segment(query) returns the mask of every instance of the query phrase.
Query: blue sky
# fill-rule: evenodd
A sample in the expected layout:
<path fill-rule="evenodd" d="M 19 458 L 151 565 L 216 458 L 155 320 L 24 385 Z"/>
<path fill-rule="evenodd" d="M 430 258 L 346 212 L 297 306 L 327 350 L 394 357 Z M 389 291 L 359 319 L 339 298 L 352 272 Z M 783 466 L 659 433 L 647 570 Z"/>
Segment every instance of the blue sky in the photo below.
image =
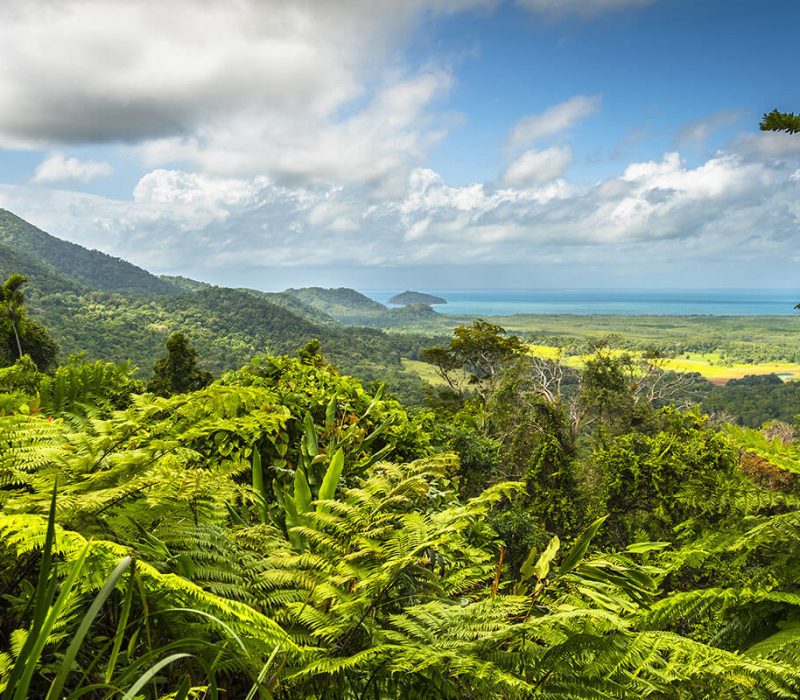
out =
<path fill-rule="evenodd" d="M 273 289 L 311 284 L 380 287 L 797 287 L 800 237 L 800 136 L 758 133 L 760 115 L 773 108 L 800 111 L 796 53 L 800 3 L 705 0 L 338 0 L 246 0 L 202 5 L 198 0 L 64 0 L 33 0 L 0 12 L 0 159 L 0 204 L 55 235 L 129 259 L 157 273 L 185 274 L 217 283 Z"/>

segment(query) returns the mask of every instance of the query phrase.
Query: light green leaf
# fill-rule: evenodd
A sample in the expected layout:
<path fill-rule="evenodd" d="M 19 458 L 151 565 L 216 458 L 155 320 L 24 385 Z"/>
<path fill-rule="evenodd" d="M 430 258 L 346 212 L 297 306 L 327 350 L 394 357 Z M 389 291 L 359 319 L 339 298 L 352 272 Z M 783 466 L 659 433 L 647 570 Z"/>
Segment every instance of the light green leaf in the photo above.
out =
<path fill-rule="evenodd" d="M 558 536 L 554 536 L 536 563 L 533 568 L 533 572 L 538 580 L 542 580 L 546 578 L 549 573 L 551 564 L 559 549 L 560 543 Z"/>
<path fill-rule="evenodd" d="M 329 500 L 333 499 L 344 467 L 344 455 L 343 451 L 340 447 L 334 455 L 326 472 L 321 486 L 319 492 L 319 500 Z"/>
<path fill-rule="evenodd" d="M 590 545 L 593 538 L 608 516 L 604 516 L 594 521 L 576 540 L 559 568 L 558 573 L 560 575 L 567 573 L 576 567 L 584 557 Z"/>
<path fill-rule="evenodd" d="M 294 503 L 297 514 L 300 515 L 311 510 L 312 495 L 305 472 L 302 466 L 298 466 L 295 472 L 294 481 Z"/>

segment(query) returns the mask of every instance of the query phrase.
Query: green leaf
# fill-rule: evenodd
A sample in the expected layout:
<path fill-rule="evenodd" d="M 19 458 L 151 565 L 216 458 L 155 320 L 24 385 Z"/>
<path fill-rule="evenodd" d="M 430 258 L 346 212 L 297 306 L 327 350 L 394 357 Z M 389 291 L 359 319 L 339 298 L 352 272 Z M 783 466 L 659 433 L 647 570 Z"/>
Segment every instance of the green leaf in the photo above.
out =
<path fill-rule="evenodd" d="M 111 653 L 107 665 L 104 679 L 106 684 L 110 683 L 112 678 L 127 626 L 132 603 L 134 588 L 134 578 L 132 569 L 129 579 L 128 587 L 125 595 L 119 620 L 115 633 Z"/>
<path fill-rule="evenodd" d="M 372 400 L 365 411 L 361 417 L 362 420 L 368 417 L 372 410 L 377 404 L 381 399 L 385 386 L 382 382 L 379 386 Z"/>
<path fill-rule="evenodd" d="M 558 551 L 560 546 L 560 541 L 558 536 L 554 536 L 536 563 L 533 568 L 533 572 L 538 580 L 542 580 L 546 578 L 549 573 L 551 563 Z"/>
<path fill-rule="evenodd" d="M 51 497 L 46 534 L 41 559 L 36 590 L 34 597 L 34 612 L 31 632 L 27 636 L 18 657 L 6 682 L 9 691 L 22 687 L 20 677 L 25 672 L 27 663 L 36 640 L 35 632 L 40 629 L 44 622 L 47 611 L 55 594 L 55 587 L 57 583 L 54 575 L 51 580 L 52 566 L 52 555 L 55 538 L 55 527 L 57 488 L 57 482 L 54 482 Z M 27 685 L 22 688 L 21 696 L 24 697 L 27 691 Z M 10 693 L 4 693 L 4 697 L 10 697 Z M 14 698 L 18 697 L 15 691 Z"/>
<path fill-rule="evenodd" d="M 569 551 L 558 570 L 558 574 L 562 575 L 569 572 L 577 566 L 587 552 L 593 538 L 608 516 L 604 516 L 594 521 L 576 540 Z"/>
<path fill-rule="evenodd" d="M 164 667 L 182 658 L 190 658 L 192 655 L 185 653 L 176 653 L 165 658 L 155 664 L 143 674 L 125 694 L 121 700 L 133 700 L 141 689 L 145 687 L 156 674 Z"/>
<path fill-rule="evenodd" d="M 90 546 L 88 541 L 81 551 L 79 557 L 73 564 L 67 577 L 61 586 L 60 593 L 50 609 L 41 627 L 32 629 L 30 634 L 35 640 L 28 654 L 20 657 L 24 664 L 24 668 L 14 692 L 14 700 L 23 700 L 29 696 L 27 692 L 40 657 L 46 643 L 66 602 L 72 593 L 72 588 L 83 569 Z"/>
<path fill-rule="evenodd" d="M 326 410 L 326 414 L 325 419 L 326 427 L 330 427 L 334 426 L 336 421 L 337 403 L 336 397 L 334 394 L 331 398 L 327 405 Z"/>
<path fill-rule="evenodd" d="M 230 517 L 234 524 L 234 525 L 245 526 L 247 525 L 246 521 L 239 514 L 230 503 L 226 502 L 225 505 Z"/>
<path fill-rule="evenodd" d="M 294 482 L 294 503 L 297 514 L 301 515 L 311 510 L 311 503 L 313 499 L 304 468 L 299 465 L 295 471 Z"/>
<path fill-rule="evenodd" d="M 526 580 L 533 576 L 534 572 L 534 565 L 536 560 L 537 552 L 535 545 L 531 549 L 525 561 L 519 570 L 523 580 Z"/>
<path fill-rule="evenodd" d="M 329 500 L 333 499 L 344 467 L 344 455 L 343 451 L 340 447 L 334 455 L 326 471 L 318 496 L 319 500 Z"/>
<path fill-rule="evenodd" d="M 362 443 L 362 447 L 367 447 L 376 439 L 391 425 L 393 419 L 391 416 L 387 418 L 364 439 Z"/>
<path fill-rule="evenodd" d="M 672 544 L 669 542 L 639 542 L 628 545 L 625 550 L 626 552 L 636 554 L 642 554 L 654 551 L 659 551 L 667 548 Z"/>
<path fill-rule="evenodd" d="M 312 458 L 316 456 L 319 452 L 316 430 L 313 418 L 310 412 L 306 412 L 304 419 L 304 445 L 307 452 L 308 456 Z"/>

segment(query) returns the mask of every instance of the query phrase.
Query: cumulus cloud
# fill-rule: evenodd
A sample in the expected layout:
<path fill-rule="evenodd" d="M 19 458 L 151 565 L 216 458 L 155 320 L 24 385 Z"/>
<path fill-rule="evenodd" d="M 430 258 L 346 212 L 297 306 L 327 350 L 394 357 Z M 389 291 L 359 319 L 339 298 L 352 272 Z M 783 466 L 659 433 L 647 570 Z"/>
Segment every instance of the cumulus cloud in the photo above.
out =
<path fill-rule="evenodd" d="M 692 264 L 699 270 L 690 282 L 702 286 L 706 269 L 736 264 L 748 269 L 774 270 L 777 261 L 787 265 L 795 255 L 800 226 L 800 183 L 798 158 L 761 158 L 733 151 L 723 152 L 692 168 L 675 151 L 655 160 L 631 163 L 618 175 L 587 186 L 570 185 L 561 179 L 534 178 L 497 187 L 482 183 L 451 187 L 432 169 L 414 169 L 396 196 L 373 200 L 361 185 L 322 188 L 288 187 L 266 178 L 234 178 L 158 169 L 142 177 L 130 202 L 37 188 L 0 186 L 0 203 L 53 233 L 126 258 L 155 271 L 192 272 L 213 280 L 219 269 L 309 269 L 444 266 L 509 265 L 539 267 L 566 265 L 577 271 L 584 265 L 639 274 L 655 265 L 668 266 L 669 280 Z"/>
<path fill-rule="evenodd" d="M 511 163 L 502 175 L 502 181 L 506 184 L 521 187 L 552 181 L 561 176 L 572 161 L 572 149 L 568 146 L 554 147 L 542 150 L 528 150 Z"/>
<path fill-rule="evenodd" d="M 288 173 L 302 179 L 317 173 L 333 181 L 378 178 L 390 168 L 412 163 L 437 140 L 445 126 L 427 115 L 431 103 L 447 91 L 451 80 L 446 68 L 427 65 L 415 73 L 404 72 L 396 50 L 402 39 L 427 17 L 456 12 L 486 4 L 491 0 L 376 0 L 332 3 L 327 0 L 238 0 L 234 3 L 144 0 L 32 0 L 3 7 L 0 25 L 0 146 L 28 147 L 113 142 L 138 144 L 151 167 L 179 158 L 224 174 Z M 357 141 L 351 151 L 343 145 L 354 136 Z"/>
<path fill-rule="evenodd" d="M 507 150 L 512 151 L 527 147 L 545 138 L 562 132 L 572 128 L 578 123 L 600 109 L 602 100 L 600 96 L 576 96 L 551 107 L 539 114 L 529 115 L 519 120 L 510 131 L 507 140 Z"/>
<path fill-rule="evenodd" d="M 398 176 L 405 178 L 409 167 L 419 161 L 446 134 L 447 122 L 425 114 L 430 103 L 449 89 L 452 81 L 447 71 L 432 71 L 394 82 L 378 91 L 364 108 L 348 118 L 335 122 L 321 123 L 301 115 L 279 122 L 254 119 L 249 115 L 232 116 L 225 124 L 203 129 L 196 134 L 150 141 L 138 149 L 146 164 L 183 161 L 212 173 L 239 176 L 253 175 L 265 172 L 287 184 L 312 184 L 319 185 L 367 182 L 379 185 Z"/>
<path fill-rule="evenodd" d="M 51 155 L 38 166 L 32 179 L 33 183 L 42 184 L 63 183 L 72 182 L 87 183 L 95 179 L 113 174 L 113 168 L 109 163 L 91 160 L 83 161 L 74 157 L 67 158 L 62 154 L 56 153 Z"/>
<path fill-rule="evenodd" d="M 573 14 L 585 18 L 589 18 L 605 12 L 637 7 L 651 4 L 655 0 L 518 0 L 518 4 L 527 9 L 552 16 L 561 16 Z"/>

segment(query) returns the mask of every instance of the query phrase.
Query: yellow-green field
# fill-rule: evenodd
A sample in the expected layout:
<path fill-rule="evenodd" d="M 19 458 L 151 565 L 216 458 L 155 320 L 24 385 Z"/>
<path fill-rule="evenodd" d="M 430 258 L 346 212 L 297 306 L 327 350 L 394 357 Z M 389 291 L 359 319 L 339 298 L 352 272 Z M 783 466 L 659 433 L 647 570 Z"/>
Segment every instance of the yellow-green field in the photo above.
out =
<path fill-rule="evenodd" d="M 800 380 L 800 364 L 788 362 L 769 362 L 754 364 L 724 364 L 718 353 L 687 353 L 678 358 L 666 359 L 659 362 L 664 369 L 684 373 L 698 373 L 709 381 L 715 384 L 725 384 L 730 380 L 750 375 L 777 374 L 787 380 Z M 445 383 L 430 364 L 416 360 L 402 359 L 403 367 L 415 373 L 425 381 L 435 386 Z M 557 348 L 545 345 L 529 344 L 528 348 L 532 355 L 547 359 L 556 359 L 561 351 Z M 577 368 L 582 366 L 586 359 L 586 355 L 565 356 L 564 365 Z M 616 349 L 614 353 L 620 354 L 624 352 Z"/>
<path fill-rule="evenodd" d="M 687 353 L 680 357 L 661 360 L 660 364 L 665 370 L 686 373 L 698 373 L 712 383 L 723 384 L 732 379 L 739 378 L 749 375 L 777 374 L 787 380 L 800 380 L 800 364 L 788 362 L 768 362 L 755 364 L 741 363 L 725 364 L 718 353 Z M 532 355 L 553 360 L 558 354 L 558 349 L 544 345 L 528 345 Z M 565 364 L 574 367 L 581 367 L 587 356 L 572 356 L 565 358 Z M 619 355 L 625 351 L 611 351 Z M 634 356 L 638 353 L 629 353 Z"/>
<path fill-rule="evenodd" d="M 777 374 L 786 380 L 800 380 L 800 364 L 785 362 L 771 362 L 755 364 L 733 364 L 729 365 L 713 364 L 701 358 L 690 356 L 690 359 L 680 358 L 672 359 L 665 362 L 665 369 L 673 370 L 679 372 L 696 372 L 700 374 L 711 382 L 717 384 L 723 384 L 732 379 L 737 379 L 749 375 Z"/>

